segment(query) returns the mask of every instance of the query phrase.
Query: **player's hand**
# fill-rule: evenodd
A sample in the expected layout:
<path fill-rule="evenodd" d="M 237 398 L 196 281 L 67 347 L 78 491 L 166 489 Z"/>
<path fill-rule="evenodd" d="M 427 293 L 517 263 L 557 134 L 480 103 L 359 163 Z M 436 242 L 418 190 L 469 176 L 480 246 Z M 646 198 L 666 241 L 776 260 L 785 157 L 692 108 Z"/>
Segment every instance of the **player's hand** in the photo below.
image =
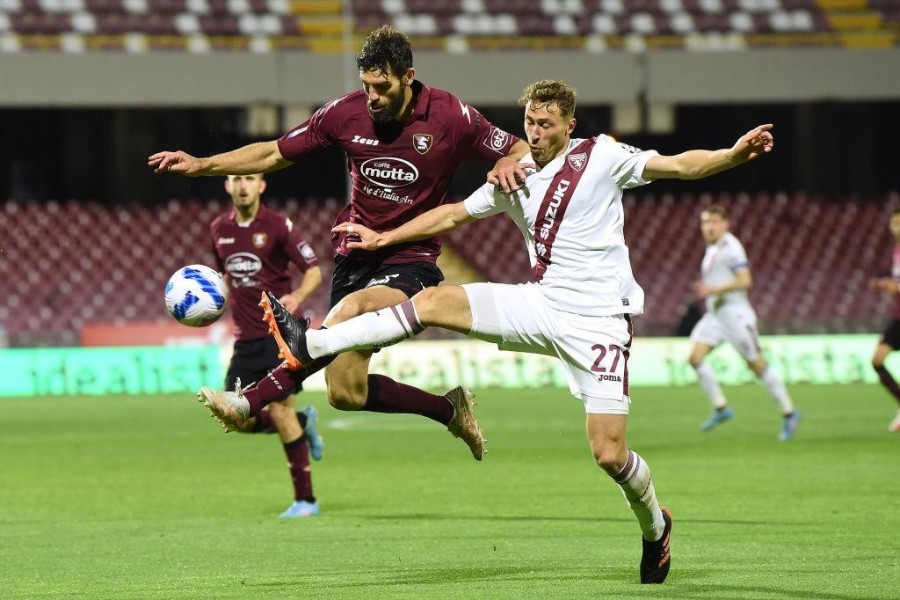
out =
<path fill-rule="evenodd" d="M 507 193 L 519 189 L 524 183 L 527 176 L 526 169 L 534 169 L 536 165 L 529 163 L 520 163 L 517 159 L 509 157 L 503 157 L 496 162 L 493 169 L 487 173 L 487 181 L 494 185 L 499 185 L 503 192 Z"/>
<path fill-rule="evenodd" d="M 161 174 L 169 172 L 181 174 L 191 177 L 195 177 L 202 174 L 201 164 L 200 160 L 182 151 L 164 151 L 151 155 L 148 159 L 148 166 L 154 169 L 154 173 Z"/>
<path fill-rule="evenodd" d="M 279 298 L 279 302 L 284 306 L 287 311 L 293 314 L 298 311 L 301 305 L 301 302 L 295 298 L 291 293 L 286 294 Z"/>
<path fill-rule="evenodd" d="M 735 158 L 741 162 L 747 162 L 756 158 L 762 154 L 771 152 L 774 146 L 774 138 L 771 132 L 773 125 L 772 123 L 758 126 L 740 137 L 732 148 Z"/>
<path fill-rule="evenodd" d="M 350 250 L 365 250 L 369 251 L 374 250 L 384 245 L 379 243 L 382 237 L 382 235 L 365 226 L 358 223 L 344 222 L 332 228 L 331 232 L 346 235 L 346 248 Z"/>

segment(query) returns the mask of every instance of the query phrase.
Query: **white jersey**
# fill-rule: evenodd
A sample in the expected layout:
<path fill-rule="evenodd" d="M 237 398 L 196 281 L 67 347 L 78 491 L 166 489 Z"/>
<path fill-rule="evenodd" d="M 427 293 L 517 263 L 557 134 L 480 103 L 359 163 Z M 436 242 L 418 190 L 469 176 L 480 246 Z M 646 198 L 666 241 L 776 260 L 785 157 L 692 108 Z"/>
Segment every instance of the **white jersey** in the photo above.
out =
<path fill-rule="evenodd" d="M 507 211 L 525 237 L 532 266 L 541 261 L 545 269 L 538 278 L 541 290 L 551 306 L 559 310 L 587 316 L 606 316 L 620 314 L 639 314 L 643 313 L 644 293 L 634 278 L 624 237 L 622 190 L 650 183 L 641 176 L 647 162 L 657 152 L 639 150 L 601 134 L 592 140 L 596 142 L 589 154 L 571 151 L 588 140 L 572 138 L 565 153 L 528 176 L 522 188 L 509 194 L 490 184 L 485 184 L 464 201 L 466 209 L 471 216 L 481 218 Z M 548 197 L 548 192 L 556 177 L 568 164 L 568 169 Z M 570 191 L 566 175 L 576 173 L 580 177 Z M 535 162 L 529 154 L 521 162 Z"/>
<path fill-rule="evenodd" d="M 744 248 L 740 241 L 730 232 L 726 232 L 717 242 L 708 245 L 701 265 L 702 279 L 703 283 L 708 286 L 720 286 L 729 283 L 735 279 L 735 273 L 739 270 L 749 268 L 749 262 Z M 746 290 L 735 290 L 722 294 L 706 297 L 706 311 L 715 311 L 725 307 L 732 308 L 740 306 L 750 307 L 748 295 Z"/>

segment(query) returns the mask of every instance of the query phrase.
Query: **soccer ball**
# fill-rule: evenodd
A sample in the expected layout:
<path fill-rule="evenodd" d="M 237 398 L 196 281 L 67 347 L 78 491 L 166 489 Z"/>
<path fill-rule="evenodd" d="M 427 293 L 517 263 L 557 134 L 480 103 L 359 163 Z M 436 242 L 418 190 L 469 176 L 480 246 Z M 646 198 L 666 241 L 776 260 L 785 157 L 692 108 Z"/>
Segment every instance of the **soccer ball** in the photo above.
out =
<path fill-rule="evenodd" d="M 226 284 L 220 275 L 213 269 L 203 265 L 189 265 L 178 270 L 169 279 L 165 288 L 165 300 L 167 311 L 179 322 L 190 327 L 203 327 L 215 322 L 223 313 L 226 307 L 227 291 Z"/>

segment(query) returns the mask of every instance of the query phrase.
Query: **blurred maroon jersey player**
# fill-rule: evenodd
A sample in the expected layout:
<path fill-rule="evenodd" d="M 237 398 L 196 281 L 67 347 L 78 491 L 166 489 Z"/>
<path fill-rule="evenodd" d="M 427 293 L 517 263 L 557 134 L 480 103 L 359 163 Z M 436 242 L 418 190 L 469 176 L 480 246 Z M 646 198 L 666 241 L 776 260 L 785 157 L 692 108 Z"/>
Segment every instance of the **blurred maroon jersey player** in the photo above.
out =
<path fill-rule="evenodd" d="M 258 381 L 280 364 L 277 346 L 268 335 L 258 303 L 261 290 L 272 290 L 294 312 L 320 285 L 322 277 L 315 252 L 301 236 L 290 219 L 265 207 L 260 201 L 266 182 L 260 174 L 227 177 L 225 186 L 232 199 L 233 207 L 215 219 L 209 228 L 219 270 L 225 273 L 237 338 L 225 382 L 225 388 L 229 390 Z M 314 458 L 321 459 L 322 443 L 316 428 L 316 412 L 310 407 L 296 413 L 294 394 L 302 389 L 299 384 L 285 389 L 266 410 L 243 423 L 240 430 L 249 433 L 278 433 L 283 445 L 294 490 L 294 502 L 281 516 L 286 517 L 312 516 L 318 513 L 319 505 L 313 493 L 309 462 L 310 447 Z M 293 289 L 289 269 L 292 263 L 304 274 L 299 287 Z"/>
<path fill-rule="evenodd" d="M 896 416 L 889 426 L 889 432 L 900 432 L 900 387 L 885 365 L 885 361 L 888 355 L 900 348 L 900 208 L 895 208 L 889 222 L 889 228 L 895 241 L 892 263 L 891 277 L 882 277 L 870 279 L 870 289 L 875 292 L 893 295 L 893 305 L 890 322 L 884 332 L 875 349 L 872 360 L 872 364 L 882 384 L 893 396 L 898 404 Z"/>
<path fill-rule="evenodd" d="M 308 120 L 274 141 L 254 144 L 211 157 L 196 158 L 183 152 L 159 152 L 148 158 L 156 173 L 173 172 L 191 176 L 272 171 L 286 167 L 322 148 L 338 146 L 345 151 L 351 179 L 350 204 L 335 222 L 351 221 L 378 230 L 391 229 L 445 202 L 449 182 L 460 163 L 473 160 L 497 161 L 488 179 L 506 191 L 519 187 L 527 166 L 518 162 L 529 150 L 528 144 L 492 125 L 484 116 L 451 93 L 418 82 L 408 37 L 386 25 L 370 33 L 356 59 L 363 88 L 327 103 Z M 436 265 L 441 243 L 435 238 L 421 239 L 378 253 L 347 252 L 345 231 L 334 238 L 336 254 L 330 301 L 332 308 L 323 323 L 328 327 L 362 313 L 399 304 L 424 288 L 437 285 L 444 277 Z M 367 374 L 371 351 L 365 350 L 326 359 L 317 368 L 334 359 L 326 373 L 329 403 L 338 409 L 420 414 L 448 426 L 450 432 L 458 432 L 467 407 L 459 408 L 459 391 L 444 396 L 431 394 L 380 375 Z M 214 414 L 230 427 L 239 427 L 241 420 L 255 414 L 305 374 L 280 367 L 245 393 L 251 407 L 243 414 L 228 412 L 224 394 L 204 388 L 200 395 Z M 471 419 L 464 436 L 476 457 L 480 458 L 481 437 Z"/>

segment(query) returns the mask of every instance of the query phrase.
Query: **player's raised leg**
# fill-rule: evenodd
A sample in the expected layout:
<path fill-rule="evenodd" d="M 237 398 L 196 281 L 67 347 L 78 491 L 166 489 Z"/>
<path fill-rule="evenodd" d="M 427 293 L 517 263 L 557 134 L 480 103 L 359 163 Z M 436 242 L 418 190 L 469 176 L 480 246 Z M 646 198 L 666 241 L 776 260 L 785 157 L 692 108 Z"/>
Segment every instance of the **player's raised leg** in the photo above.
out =
<path fill-rule="evenodd" d="M 458 387 L 442 396 L 432 394 L 381 375 L 368 375 L 369 349 L 393 344 L 421 332 L 426 326 L 433 325 L 461 330 L 471 325 L 471 314 L 465 294 L 460 287 L 427 288 L 410 300 L 333 324 L 323 330 L 307 330 L 301 327 L 276 327 L 284 341 L 284 346 L 291 354 L 300 358 L 299 364 L 311 364 L 327 356 L 342 354 L 326 371 L 330 402 L 337 408 L 344 410 L 363 410 L 373 412 L 418 414 L 444 424 L 452 434 L 466 442 L 475 458 L 480 461 L 484 452 L 484 440 L 473 414 L 474 401 L 471 392 Z M 279 324 L 291 320 L 292 316 L 278 318 L 282 310 L 276 299 L 269 297 L 266 302 L 274 314 L 272 321 Z M 428 320 L 419 317 L 419 311 L 423 311 Z M 253 389 L 246 392 L 252 400 Z"/>
<path fill-rule="evenodd" d="M 588 438 L 595 461 L 619 486 L 637 519 L 642 532 L 642 557 L 640 565 L 641 583 L 661 583 L 666 579 L 671 565 L 670 540 L 672 525 L 671 511 L 659 506 L 649 467 L 642 457 L 632 450 L 628 449 L 625 437 L 627 414 L 587 414 Z"/>

